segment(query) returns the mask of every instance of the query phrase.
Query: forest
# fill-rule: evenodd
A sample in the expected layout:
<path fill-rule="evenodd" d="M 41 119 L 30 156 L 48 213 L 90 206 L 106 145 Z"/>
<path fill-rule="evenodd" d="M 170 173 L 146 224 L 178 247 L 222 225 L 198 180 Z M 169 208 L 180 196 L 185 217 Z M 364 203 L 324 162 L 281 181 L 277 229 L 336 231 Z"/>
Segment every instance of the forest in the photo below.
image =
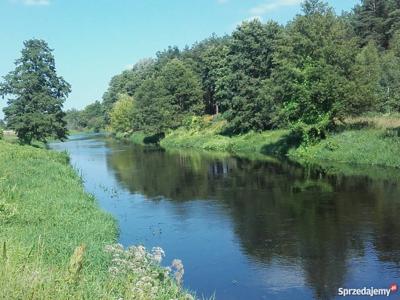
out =
<path fill-rule="evenodd" d="M 319 0 L 307 0 L 302 3 L 302 12 L 284 26 L 272 21 L 263 23 L 259 20 L 244 21 L 232 34 L 221 37 L 214 35 L 183 49 L 171 46 L 157 53 L 155 58 L 144 59 L 136 63 L 132 69 L 126 70 L 112 78 L 101 102 L 91 104 L 82 111 L 68 111 L 66 116 L 70 128 L 89 128 L 97 130 L 106 127 L 116 134 L 128 136 L 136 132 L 163 137 L 167 133 L 183 126 L 189 126 L 207 120 L 213 122 L 224 121 L 220 134 L 231 136 L 274 129 L 289 129 L 303 143 L 318 141 L 325 138 L 327 134 L 345 126 L 356 117 L 371 115 L 395 115 L 400 112 L 400 2 L 395 0 L 364 0 L 351 11 L 339 15 L 327 4 Z"/>

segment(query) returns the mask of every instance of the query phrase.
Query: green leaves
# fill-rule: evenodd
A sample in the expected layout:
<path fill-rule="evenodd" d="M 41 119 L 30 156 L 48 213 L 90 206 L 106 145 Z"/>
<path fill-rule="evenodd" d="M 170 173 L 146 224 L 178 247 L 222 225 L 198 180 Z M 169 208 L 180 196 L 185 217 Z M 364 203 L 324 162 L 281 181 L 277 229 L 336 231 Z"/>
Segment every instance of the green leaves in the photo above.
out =
<path fill-rule="evenodd" d="M 354 11 L 353 24 L 355 32 L 360 36 L 362 45 L 366 45 L 371 41 L 375 42 L 377 46 L 383 49 L 387 49 L 390 41 L 396 31 L 400 29 L 400 5 L 399 1 L 393 0 L 362 0 L 360 5 L 357 6 Z"/>
<path fill-rule="evenodd" d="M 112 131 L 116 133 L 121 133 L 125 134 L 132 133 L 136 129 L 138 129 L 137 120 L 137 111 L 135 105 L 134 99 L 127 95 L 121 95 L 118 101 L 114 105 L 112 110 L 110 114 L 110 126 Z"/>
<path fill-rule="evenodd" d="M 22 56 L 16 62 L 16 69 L 4 77 L 5 81 L 0 86 L 0 95 L 4 96 L 11 96 L 8 100 L 8 106 L 4 110 L 7 127 L 16 131 L 17 135 L 21 142 L 30 144 L 33 139 L 45 142 L 48 137 L 53 137 L 63 140 L 67 133 L 65 120 L 63 120 L 64 114 L 62 110 L 63 104 L 71 89 L 70 85 L 61 77 L 57 76 L 55 65 L 55 61 L 51 50 L 45 41 L 41 40 L 29 40 L 23 43 L 25 47 L 22 51 Z"/>
<path fill-rule="evenodd" d="M 137 116 L 140 121 L 139 129 L 155 134 L 164 132 L 169 129 L 177 128 L 182 124 L 182 120 L 188 115 L 198 115 L 203 113 L 204 107 L 202 102 L 203 98 L 200 80 L 192 70 L 181 61 L 177 59 L 172 59 L 156 74 L 148 79 L 146 79 L 138 89 L 135 95 L 138 104 L 137 111 Z"/>
<path fill-rule="evenodd" d="M 245 22 L 240 25 L 233 34 L 229 46 L 227 62 L 228 66 L 228 71 L 224 81 L 224 106 L 228 107 L 225 116 L 230 123 L 229 130 L 233 133 L 245 132 L 253 129 L 258 130 L 263 130 L 269 127 L 269 123 L 268 116 L 264 113 L 267 108 L 264 95 L 260 94 L 261 89 L 265 79 L 269 79 L 275 63 L 273 59 L 276 48 L 277 42 L 282 31 L 281 27 L 277 23 L 271 22 L 264 24 L 257 20 L 249 22 Z"/>
<path fill-rule="evenodd" d="M 301 125 L 305 132 L 323 132 L 322 128 L 330 128 L 347 117 L 368 112 L 395 112 L 400 110 L 400 2 L 396 0 L 364 0 L 350 13 L 339 16 L 322 0 L 304 0 L 303 5 L 303 15 L 298 15 L 285 26 L 272 22 L 262 23 L 258 20 L 247 21 L 238 26 L 232 35 L 219 38 L 213 35 L 209 38 L 183 50 L 173 47 L 157 53 L 157 58 L 114 77 L 103 99 L 104 108 L 109 111 L 121 93 L 135 97 L 136 105 L 132 130 L 142 130 L 148 133 L 164 133 L 183 125 L 183 120 L 203 114 L 215 115 L 219 113 L 228 121 L 225 133 L 233 134 L 277 128 L 291 128 Z"/>

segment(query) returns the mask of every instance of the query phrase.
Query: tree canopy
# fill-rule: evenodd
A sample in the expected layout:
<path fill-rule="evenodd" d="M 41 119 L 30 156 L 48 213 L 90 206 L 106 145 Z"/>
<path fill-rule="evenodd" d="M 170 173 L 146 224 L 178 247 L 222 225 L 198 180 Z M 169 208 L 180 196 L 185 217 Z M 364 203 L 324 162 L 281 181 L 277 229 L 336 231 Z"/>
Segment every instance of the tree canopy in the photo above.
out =
<path fill-rule="evenodd" d="M 307 0 L 302 3 L 303 13 L 296 16 L 284 26 L 271 21 L 264 23 L 258 20 L 245 21 L 236 28 L 231 35 L 220 37 L 214 35 L 183 49 L 173 46 L 157 53 L 155 59 L 118 75 L 111 80 L 109 89 L 104 95 L 102 104 L 107 112 L 122 94 L 135 98 L 134 130 L 142 130 L 151 133 L 162 133 L 183 125 L 188 118 L 205 114 L 218 115 L 228 121 L 224 132 L 236 134 L 254 130 L 258 131 L 273 128 L 295 128 L 299 126 L 325 128 L 331 128 L 348 117 L 370 112 L 381 113 L 400 112 L 400 2 L 396 0 L 363 0 L 350 12 L 339 15 L 322 0 Z"/>
<path fill-rule="evenodd" d="M 25 42 L 20 58 L 15 61 L 16 68 L 4 77 L 4 81 L 0 85 L 0 93 L 3 97 L 8 96 L 8 105 L 4 110 L 7 127 L 14 130 L 21 142 L 30 144 L 33 139 L 45 142 L 48 137 L 54 137 L 62 140 L 66 138 L 67 133 L 66 124 L 64 120 L 63 104 L 71 90 L 70 85 L 61 77 L 57 75 L 56 70 L 54 57 L 52 51 L 44 40 L 33 39 Z"/>

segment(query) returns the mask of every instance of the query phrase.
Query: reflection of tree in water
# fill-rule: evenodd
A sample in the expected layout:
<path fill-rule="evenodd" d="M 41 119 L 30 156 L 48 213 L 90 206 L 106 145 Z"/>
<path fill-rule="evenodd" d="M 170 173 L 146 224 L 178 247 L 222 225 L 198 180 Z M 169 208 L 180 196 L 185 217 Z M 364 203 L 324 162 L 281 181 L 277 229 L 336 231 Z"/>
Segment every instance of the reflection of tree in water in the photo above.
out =
<path fill-rule="evenodd" d="M 115 170 L 117 178 L 132 192 L 139 192 L 150 198 L 164 197 L 176 201 L 186 201 L 196 199 L 217 199 L 227 204 L 227 213 L 232 215 L 235 230 L 241 241 L 243 248 L 252 259 L 265 264 L 277 258 L 302 266 L 308 283 L 314 290 L 317 297 L 321 299 L 328 299 L 336 295 L 338 287 L 342 286 L 346 273 L 346 264 L 349 258 L 362 256 L 364 252 L 364 242 L 368 237 L 369 232 L 373 231 L 373 241 L 381 260 L 399 263 L 400 242 L 398 233 L 400 225 L 398 221 L 399 203 L 394 201 L 399 193 L 398 187 L 385 181 L 371 180 L 365 177 L 326 176 L 323 171 L 308 170 L 289 164 L 270 163 L 225 157 L 218 158 L 196 154 L 171 153 L 157 149 L 149 149 L 138 147 L 131 147 L 124 151 L 111 151 L 107 163 Z"/>

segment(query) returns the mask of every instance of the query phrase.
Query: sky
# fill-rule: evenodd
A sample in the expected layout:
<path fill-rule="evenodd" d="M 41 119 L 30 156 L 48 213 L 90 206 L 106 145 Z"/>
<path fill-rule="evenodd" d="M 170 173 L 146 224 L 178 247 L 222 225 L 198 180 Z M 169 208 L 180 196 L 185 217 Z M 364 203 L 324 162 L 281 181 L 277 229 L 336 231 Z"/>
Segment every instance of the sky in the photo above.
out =
<path fill-rule="evenodd" d="M 241 21 L 256 17 L 265 21 L 273 19 L 283 25 L 301 11 L 300 0 L 142 0 L 0 0 L 0 78 L 5 75 L 14 68 L 14 62 L 20 55 L 24 40 L 34 38 L 45 39 L 54 51 L 58 75 L 63 76 L 72 86 L 72 91 L 65 104 L 66 108 L 76 108 L 80 109 L 96 100 L 100 100 L 107 87 L 111 77 L 121 72 L 142 58 L 154 57 L 156 52 L 164 49 L 171 45 L 175 45 L 181 48 L 208 37 L 213 33 L 219 35 L 230 34 Z M 339 13 L 350 10 L 359 0 L 328 0 L 329 4 Z M 6 105 L 6 100 L 0 98 L 0 111 Z M 4 115 L 0 112 L 0 119 Z"/>

